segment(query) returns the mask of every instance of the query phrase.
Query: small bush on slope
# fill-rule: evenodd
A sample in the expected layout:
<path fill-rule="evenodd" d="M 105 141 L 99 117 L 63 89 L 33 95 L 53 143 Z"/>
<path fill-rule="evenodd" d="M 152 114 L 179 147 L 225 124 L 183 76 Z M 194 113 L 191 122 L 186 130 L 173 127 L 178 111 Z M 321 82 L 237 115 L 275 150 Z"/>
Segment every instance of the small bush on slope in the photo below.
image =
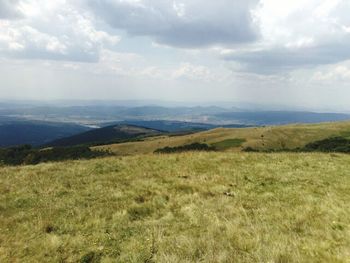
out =
<path fill-rule="evenodd" d="M 192 151 L 215 151 L 216 149 L 216 148 L 212 146 L 208 146 L 207 144 L 197 143 L 192 143 L 194 144 L 190 144 L 176 147 L 167 147 L 156 150 L 155 153 L 178 153 Z"/>

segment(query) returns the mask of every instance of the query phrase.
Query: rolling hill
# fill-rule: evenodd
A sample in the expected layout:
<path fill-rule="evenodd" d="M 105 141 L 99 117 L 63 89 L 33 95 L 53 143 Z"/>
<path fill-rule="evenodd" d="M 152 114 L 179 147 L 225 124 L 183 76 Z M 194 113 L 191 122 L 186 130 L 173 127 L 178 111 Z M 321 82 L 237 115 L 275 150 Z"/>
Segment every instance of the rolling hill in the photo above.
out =
<path fill-rule="evenodd" d="M 183 132 L 197 131 L 201 131 L 213 129 L 217 127 L 217 126 L 213 124 L 199 123 L 188 122 L 182 121 L 160 120 L 124 120 L 126 121 L 118 122 L 118 124 L 134 125 L 164 131 L 172 133 Z"/>
<path fill-rule="evenodd" d="M 263 150 L 293 149 L 307 145 L 317 149 L 335 143 L 343 143 L 340 139 L 328 141 L 328 137 L 350 138 L 350 122 L 249 128 L 220 128 L 188 135 L 176 136 L 161 134 L 156 130 L 126 125 L 105 127 L 97 136 L 90 132 L 80 140 L 103 138 L 107 135 L 132 136 L 152 136 L 139 141 L 94 147 L 98 149 L 109 149 L 118 155 L 88 160 L 66 161 L 26 166 L 10 167 L 0 163 L 0 262 L 18 261 L 32 262 L 233 262 L 301 262 L 347 262 L 349 257 L 350 193 L 350 155 L 337 153 L 265 153 L 239 152 L 247 147 Z M 190 143 L 205 143 L 220 150 L 215 152 L 188 152 L 168 154 L 153 154 L 155 150 L 168 146 L 182 148 Z"/>
<path fill-rule="evenodd" d="M 206 123 L 200 123 L 183 121 L 169 120 L 127 120 L 119 122 L 115 124 L 133 125 L 164 131 L 171 133 L 180 133 L 204 131 L 221 127 L 234 128 L 244 128 L 252 126 L 241 124 L 235 124 L 221 125 Z"/>
<path fill-rule="evenodd" d="M 118 142 L 133 139 L 150 136 L 154 136 L 159 135 L 165 133 L 158 130 L 137 126 L 131 125 L 118 124 L 114 125 L 92 130 L 79 134 L 69 137 L 56 140 L 45 145 L 45 146 L 52 147 L 72 146 L 79 145 L 96 145 L 105 143 Z"/>
<path fill-rule="evenodd" d="M 219 150 L 228 151 L 240 151 L 249 147 L 258 150 L 274 150 L 293 149 L 304 146 L 309 143 L 335 136 L 349 136 L 350 132 L 350 122 L 339 122 L 335 123 L 307 124 L 299 124 L 280 126 L 241 128 L 219 128 L 207 131 L 181 136 L 170 136 L 164 135 L 156 137 L 148 138 L 142 141 L 136 142 L 130 142 L 96 147 L 96 149 L 107 149 L 120 155 L 148 154 L 165 147 L 176 147 L 196 143 L 203 143 L 216 146 Z"/>

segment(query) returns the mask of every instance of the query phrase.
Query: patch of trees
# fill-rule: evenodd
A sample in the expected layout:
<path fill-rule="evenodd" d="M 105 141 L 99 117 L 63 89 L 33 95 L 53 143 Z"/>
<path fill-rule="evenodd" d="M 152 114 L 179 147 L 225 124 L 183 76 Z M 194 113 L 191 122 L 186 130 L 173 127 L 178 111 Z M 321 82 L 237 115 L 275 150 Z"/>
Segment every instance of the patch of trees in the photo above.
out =
<path fill-rule="evenodd" d="M 333 137 L 313 142 L 310 143 L 301 148 L 291 149 L 284 148 L 280 149 L 256 149 L 251 147 L 247 147 L 243 149 L 243 151 L 248 152 L 268 152 L 266 153 L 275 152 L 324 152 L 329 153 L 333 152 L 344 153 L 350 153 L 350 140 L 346 138 L 342 137 Z"/>
<path fill-rule="evenodd" d="M 313 152 L 313 151 L 322 152 L 335 152 L 346 153 L 350 153 L 350 140 L 342 137 L 334 137 L 330 138 L 314 142 L 308 144 L 300 150 L 302 151 Z"/>
<path fill-rule="evenodd" d="M 67 160 L 90 159 L 105 156 L 111 155 L 111 153 L 107 152 L 91 150 L 89 147 L 82 146 L 70 147 L 61 147 L 46 149 L 35 149 L 28 145 L 24 145 L 22 146 L 0 149 L 0 164 L 9 165 L 33 165 L 38 164 L 44 162 L 63 161 Z"/>
<path fill-rule="evenodd" d="M 167 147 L 159 149 L 156 150 L 155 153 L 177 153 L 191 151 L 215 151 L 216 149 L 215 147 L 200 143 L 192 143 L 194 144 L 190 144 L 176 147 Z"/>

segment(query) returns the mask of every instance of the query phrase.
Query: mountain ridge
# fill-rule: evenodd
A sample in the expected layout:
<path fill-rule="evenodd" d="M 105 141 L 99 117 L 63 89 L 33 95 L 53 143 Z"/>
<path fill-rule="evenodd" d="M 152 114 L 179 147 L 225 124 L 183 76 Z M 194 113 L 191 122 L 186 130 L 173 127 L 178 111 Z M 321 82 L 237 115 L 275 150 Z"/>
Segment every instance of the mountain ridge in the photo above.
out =
<path fill-rule="evenodd" d="M 60 139 L 50 142 L 44 146 L 51 147 L 63 147 L 81 145 L 97 145 L 110 142 L 117 142 L 144 137 L 159 135 L 166 133 L 166 132 L 150 128 L 133 125 L 119 124 L 108 126 L 102 128 L 91 130 L 83 133 Z"/>

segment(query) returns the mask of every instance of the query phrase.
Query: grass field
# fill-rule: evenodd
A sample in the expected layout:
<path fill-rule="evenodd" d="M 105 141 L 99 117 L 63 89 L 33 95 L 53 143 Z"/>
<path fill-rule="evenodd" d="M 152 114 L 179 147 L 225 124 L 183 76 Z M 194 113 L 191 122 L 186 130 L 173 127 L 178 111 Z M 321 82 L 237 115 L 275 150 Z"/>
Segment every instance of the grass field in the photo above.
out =
<path fill-rule="evenodd" d="M 226 150 L 232 148 L 240 147 L 246 141 L 243 139 L 227 139 L 219 142 L 213 143 L 212 142 L 212 146 L 219 150 Z"/>
<path fill-rule="evenodd" d="M 350 137 L 350 122 L 339 122 L 336 123 L 308 124 L 310 125 L 301 124 L 278 126 L 240 129 L 234 128 L 221 128 L 203 132 L 182 136 L 173 136 L 171 137 L 165 136 L 149 138 L 144 141 L 138 142 L 132 142 L 95 147 L 98 149 L 107 149 L 119 155 L 130 155 L 152 153 L 156 150 L 167 146 L 174 147 L 195 143 L 206 143 L 210 145 L 214 145 L 224 146 L 218 150 L 231 151 L 240 151 L 244 148 L 249 147 L 259 150 L 269 150 L 294 149 L 298 147 L 302 147 L 309 143 L 327 138 L 333 136 L 341 136 Z"/>
<path fill-rule="evenodd" d="M 41 164 L 36 166 L 10 167 L 0 168 L 0 262 L 304 262 L 350 262 L 350 156 L 338 154 L 304 154 L 222 153 L 187 153 L 168 155 L 142 155 L 127 157 L 110 157 L 96 160 Z"/>

